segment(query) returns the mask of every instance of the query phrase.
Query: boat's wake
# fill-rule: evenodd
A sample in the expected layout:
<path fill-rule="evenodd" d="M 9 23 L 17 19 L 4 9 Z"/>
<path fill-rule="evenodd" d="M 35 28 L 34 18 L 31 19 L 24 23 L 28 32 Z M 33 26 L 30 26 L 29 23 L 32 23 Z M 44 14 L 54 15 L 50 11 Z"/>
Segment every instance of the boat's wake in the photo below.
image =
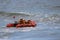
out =
<path fill-rule="evenodd" d="M 12 33 L 17 32 L 28 32 L 35 29 L 36 28 L 30 27 L 20 28 L 16 28 L 12 27 L 12 28 L 11 28 L 4 27 L 0 28 L 1 31 L 0 32 Z"/>
<path fill-rule="evenodd" d="M 8 38 L 11 36 L 15 33 L 22 32 L 29 32 L 34 30 L 36 29 L 31 27 L 21 28 L 13 28 L 1 27 L 0 30 L 1 30 L 0 33 L 0 38 L 5 38 L 3 39 Z"/>

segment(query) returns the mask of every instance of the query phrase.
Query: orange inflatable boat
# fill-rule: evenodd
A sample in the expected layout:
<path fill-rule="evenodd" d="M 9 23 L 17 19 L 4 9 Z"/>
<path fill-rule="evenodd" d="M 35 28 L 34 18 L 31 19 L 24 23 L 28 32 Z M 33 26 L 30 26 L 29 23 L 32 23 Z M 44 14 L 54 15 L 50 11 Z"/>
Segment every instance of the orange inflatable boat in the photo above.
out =
<path fill-rule="evenodd" d="M 35 27 L 36 25 L 35 21 L 31 21 L 31 23 L 27 24 L 20 24 L 16 23 L 18 24 L 10 23 L 5 26 L 9 28 L 12 27 L 20 28 L 25 27 Z"/>

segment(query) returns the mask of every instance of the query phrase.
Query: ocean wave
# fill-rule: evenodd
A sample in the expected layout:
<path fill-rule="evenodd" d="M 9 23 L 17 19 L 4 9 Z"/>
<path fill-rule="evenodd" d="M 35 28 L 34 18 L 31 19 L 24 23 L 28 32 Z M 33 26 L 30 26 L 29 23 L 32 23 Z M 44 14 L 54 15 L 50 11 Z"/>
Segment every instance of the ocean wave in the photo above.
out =
<path fill-rule="evenodd" d="M 24 15 L 22 16 L 26 15 L 24 16 L 30 16 L 34 15 L 34 14 L 23 12 L 0 12 L 0 15 L 6 15 L 10 16 L 15 15 Z"/>
<path fill-rule="evenodd" d="M 39 20 L 41 22 L 52 23 L 60 24 L 60 14 L 49 14 L 45 15 L 44 13 L 43 17 L 40 17 Z"/>
<path fill-rule="evenodd" d="M 34 20 L 38 23 L 39 22 L 46 23 L 50 24 L 48 23 L 53 24 L 59 24 L 60 26 L 60 14 L 55 13 L 53 14 L 45 14 L 39 13 L 33 14 L 35 13 L 32 14 L 24 12 L 14 12 L 10 13 L 12 12 L 8 13 L 4 12 L 0 12 L 1 16 L 0 14 L 1 18 L 5 19 L 3 20 L 7 22 L 8 21 L 11 20 L 12 21 L 13 20 L 12 16 L 15 15 L 16 16 L 16 20 L 18 20 L 20 18 L 29 19 Z M 3 15 L 5 16 L 2 16 Z M 6 21 L 6 20 L 7 20 L 7 21 Z"/>

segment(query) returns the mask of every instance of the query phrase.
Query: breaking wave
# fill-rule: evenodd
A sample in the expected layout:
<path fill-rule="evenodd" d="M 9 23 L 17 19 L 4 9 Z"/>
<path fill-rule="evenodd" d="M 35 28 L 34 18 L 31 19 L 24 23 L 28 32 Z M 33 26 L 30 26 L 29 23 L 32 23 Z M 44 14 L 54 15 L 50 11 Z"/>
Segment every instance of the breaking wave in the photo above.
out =
<path fill-rule="evenodd" d="M 34 16 L 36 17 L 38 22 L 46 23 L 50 24 L 48 23 L 53 24 L 59 24 L 60 26 L 60 14 L 42 14 Z"/>
<path fill-rule="evenodd" d="M 55 13 L 57 14 L 53 13 L 55 14 L 51 13 L 53 14 L 45 14 L 39 13 L 33 14 L 35 13 L 31 14 L 33 13 L 28 13 L 24 12 L 26 13 L 22 12 L 17 12 L 13 13 L 15 12 L 10 13 L 4 12 L 0 12 L 0 20 L 2 20 L 6 22 L 7 22 L 11 21 L 10 22 L 14 21 L 14 19 L 11 17 L 16 16 L 16 19 L 15 20 L 18 20 L 19 18 L 23 18 L 27 20 L 29 19 L 34 20 L 38 23 L 39 21 L 39 23 L 43 23 L 54 24 L 59 24 L 60 26 L 60 14 Z"/>
<path fill-rule="evenodd" d="M 26 19 L 27 21 L 28 19 L 35 20 L 38 25 L 38 23 L 49 24 L 50 25 L 51 24 L 51 25 L 55 25 L 56 26 L 56 25 L 60 25 L 60 14 L 41 14 L 41 13 L 37 13 L 35 14 L 33 13 L 32 15 L 31 13 L 17 12 L 17 13 L 12 12 L 14 13 L 0 12 L 0 20 L 1 22 L 0 23 L 1 24 L 0 26 L 3 27 L 3 26 L 5 27 L 7 23 L 9 23 L 9 22 L 13 22 L 14 20 L 18 20 L 19 18 L 23 18 Z M 21 31 L 30 31 L 32 29 L 28 28 L 24 30 L 21 30 Z M 13 19 L 12 16 L 14 16 L 14 15 L 16 16 L 16 19 Z M 7 29 L 5 28 L 5 30 L 10 30 L 10 29 Z M 16 31 L 16 29 L 14 30 L 12 32 Z M 5 32 L 10 32 L 10 31 L 5 31 Z M 27 29 L 30 29 L 30 30 L 27 30 Z M 4 31 L 1 31 L 4 32 Z M 2 21 L 1 20 L 2 20 Z M 20 30 L 20 29 L 19 30 Z"/>
<path fill-rule="evenodd" d="M 19 16 L 17 15 L 21 16 L 19 15 L 26 16 L 32 16 L 34 15 L 29 13 L 23 12 L 0 12 L 0 16 L 12 16 L 14 15 Z"/>

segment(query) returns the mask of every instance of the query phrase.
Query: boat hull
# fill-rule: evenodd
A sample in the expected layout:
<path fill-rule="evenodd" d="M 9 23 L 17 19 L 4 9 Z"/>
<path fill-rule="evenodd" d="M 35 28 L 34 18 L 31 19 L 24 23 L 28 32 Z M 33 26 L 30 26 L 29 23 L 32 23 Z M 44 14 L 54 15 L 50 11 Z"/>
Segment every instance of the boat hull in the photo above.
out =
<path fill-rule="evenodd" d="M 17 24 L 11 23 L 7 24 L 6 28 L 7 27 L 10 27 L 8 28 L 13 27 L 19 28 L 26 27 L 35 27 L 36 25 L 37 24 L 33 21 L 32 20 L 31 24 Z"/>

